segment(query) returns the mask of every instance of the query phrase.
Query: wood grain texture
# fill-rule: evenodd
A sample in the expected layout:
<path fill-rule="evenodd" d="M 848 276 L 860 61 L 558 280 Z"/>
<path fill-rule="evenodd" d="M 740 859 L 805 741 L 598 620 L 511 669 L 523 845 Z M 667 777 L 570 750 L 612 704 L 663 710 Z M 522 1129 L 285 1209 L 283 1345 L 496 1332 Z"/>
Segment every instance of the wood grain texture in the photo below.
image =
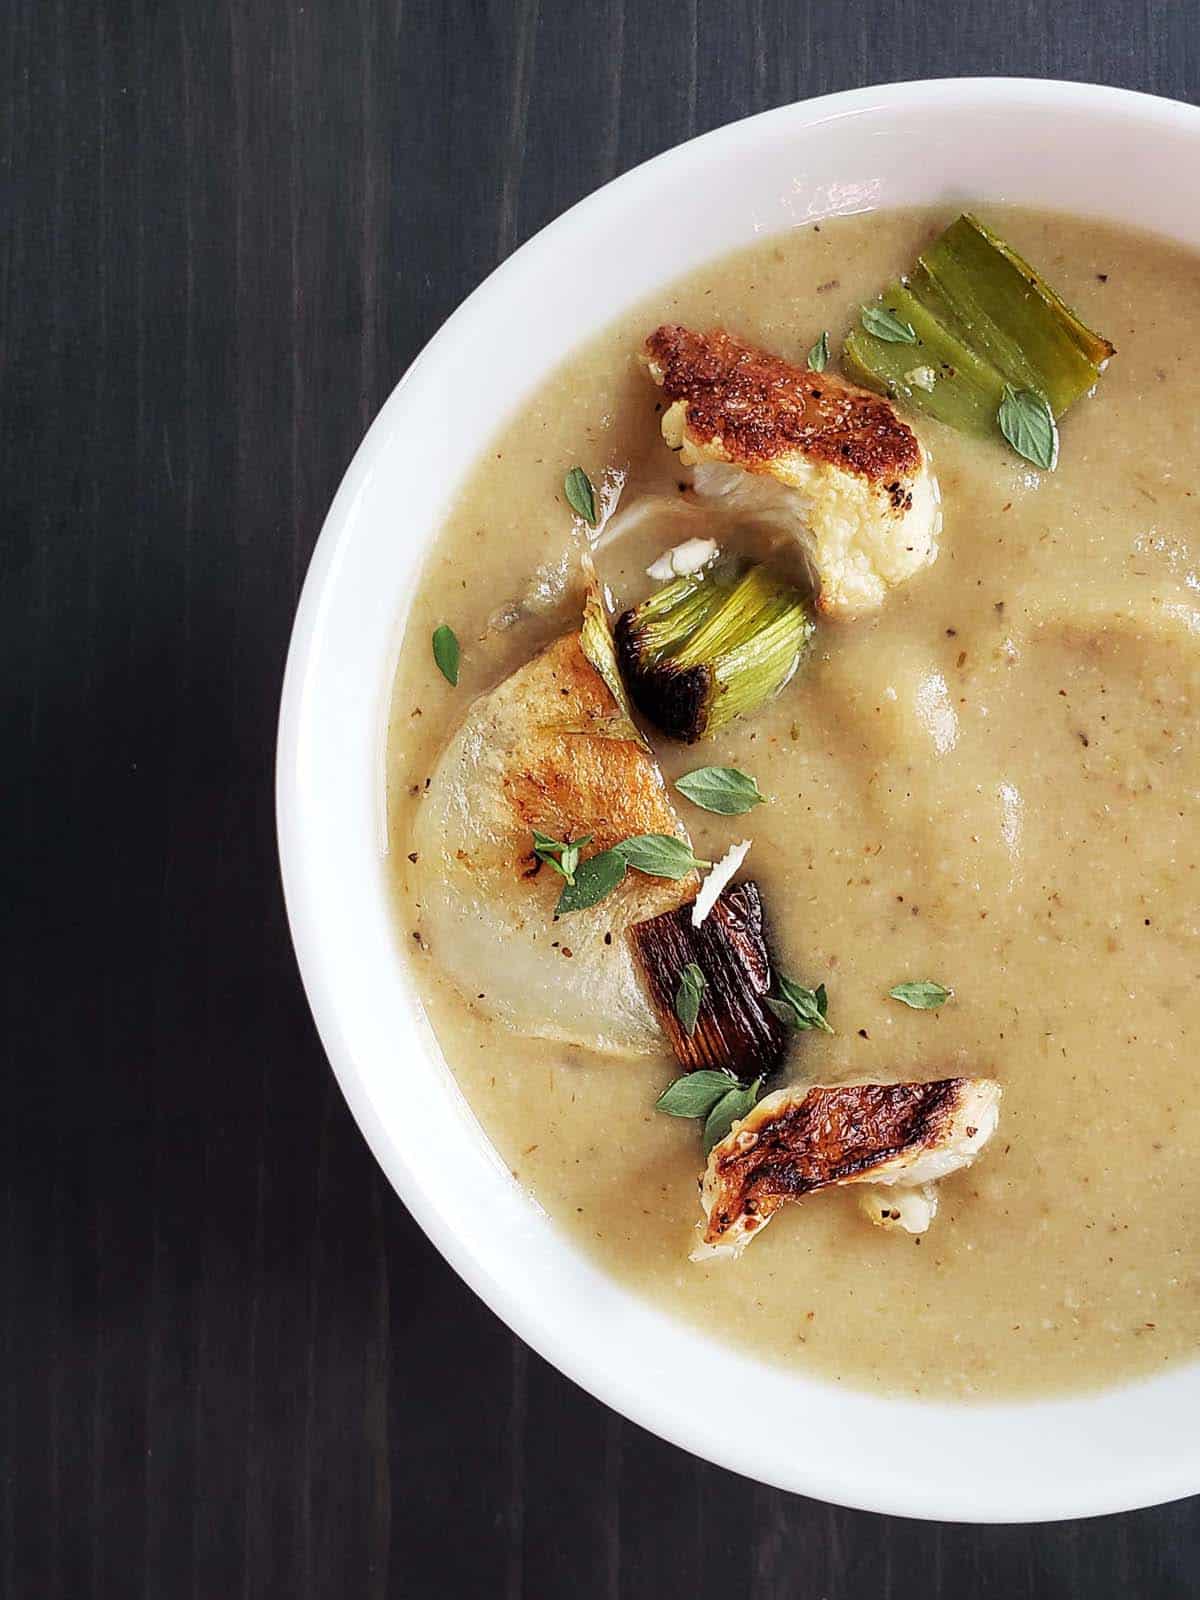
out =
<path fill-rule="evenodd" d="M 270 775 L 277 698 L 293 603 L 325 509 L 365 426 L 422 342 L 496 262 L 562 209 L 620 170 L 704 128 L 793 98 L 884 78 L 995 71 L 1106 80 L 1192 100 L 1200 91 L 1198 12 L 1177 0 L 1025 0 L 981 6 L 938 0 L 657 0 L 1 0 L 0 11 L 0 538 L 7 837 L 6 1090 L 0 1134 L 0 1594 L 8 1600 L 277 1596 L 859 1597 L 1178 1596 L 1200 1592 L 1200 1510 L 1194 1502 L 1091 1524 L 982 1530 L 888 1521 L 783 1496 L 701 1464 L 611 1415 L 520 1346 L 437 1258 L 375 1168 L 324 1065 L 290 955 L 275 865 Z"/>

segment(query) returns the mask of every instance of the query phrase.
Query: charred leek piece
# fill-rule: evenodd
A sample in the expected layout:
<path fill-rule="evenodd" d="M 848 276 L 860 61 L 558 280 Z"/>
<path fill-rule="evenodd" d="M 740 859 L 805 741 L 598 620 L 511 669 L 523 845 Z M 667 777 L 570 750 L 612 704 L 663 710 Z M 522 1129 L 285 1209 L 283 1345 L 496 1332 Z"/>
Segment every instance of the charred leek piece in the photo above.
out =
<path fill-rule="evenodd" d="M 760 894 L 755 882 L 746 881 L 726 889 L 699 928 L 692 927 L 689 905 L 634 925 L 628 934 L 654 1008 L 681 1064 L 688 1072 L 703 1068 L 730 1072 L 744 1083 L 767 1077 L 781 1065 L 787 1048 L 788 1030 L 766 1003 L 773 980 Z M 690 1032 L 678 1013 L 676 1001 L 684 974 L 691 965 L 698 969 L 703 979 L 693 1028 Z"/>
<path fill-rule="evenodd" d="M 807 649 L 814 630 L 813 618 L 801 593 L 758 564 L 710 571 L 670 582 L 641 605 L 621 615 L 616 628 L 617 657 L 635 705 L 666 734 L 691 743 L 717 731 L 735 717 L 758 709 L 790 680 Z"/>
<path fill-rule="evenodd" d="M 911 323 L 919 338 L 916 345 L 896 346 L 855 327 L 845 342 L 843 358 L 847 373 L 861 383 L 902 398 L 913 407 L 965 432 L 995 436 L 997 411 L 1006 385 L 1044 395 L 1056 419 L 1095 384 L 1114 349 L 1110 342 L 1090 330 L 1022 257 L 975 217 L 964 213 L 922 253 L 907 279 L 887 285 L 881 301 L 889 311 Z"/>

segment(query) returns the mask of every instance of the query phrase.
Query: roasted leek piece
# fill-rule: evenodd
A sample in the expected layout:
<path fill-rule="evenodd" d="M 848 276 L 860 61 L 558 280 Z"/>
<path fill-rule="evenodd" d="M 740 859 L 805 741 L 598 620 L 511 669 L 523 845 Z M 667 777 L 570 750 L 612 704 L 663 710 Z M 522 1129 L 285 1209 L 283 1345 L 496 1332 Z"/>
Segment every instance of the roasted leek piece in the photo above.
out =
<path fill-rule="evenodd" d="M 654 724 L 671 737 L 691 743 L 712 734 L 738 716 L 757 710 L 791 679 L 808 647 L 814 630 L 813 617 L 803 594 L 759 565 L 740 565 L 710 570 L 668 583 L 641 605 L 623 613 L 616 626 L 617 656 L 634 705 Z"/>
<path fill-rule="evenodd" d="M 739 1255 L 782 1205 L 828 1187 L 863 1183 L 918 1189 L 971 1164 L 995 1130 L 999 1116 L 1000 1084 L 985 1078 L 955 1077 L 933 1081 L 799 1085 L 773 1093 L 760 1100 L 710 1153 L 700 1189 L 704 1218 L 701 1240 L 691 1259 Z"/>
<path fill-rule="evenodd" d="M 727 1071 L 745 1083 L 768 1078 L 781 1065 L 788 1045 L 788 1031 L 765 1002 L 773 982 L 761 898 L 756 883 L 748 881 L 726 888 L 698 929 L 692 925 L 689 905 L 632 925 L 628 937 L 655 1010 L 679 1061 L 688 1072 L 703 1068 Z M 705 980 L 693 1029 L 690 1033 L 676 1013 L 676 998 L 684 970 L 694 963 Z"/>
<path fill-rule="evenodd" d="M 843 362 L 847 375 L 962 431 L 980 436 L 997 435 L 997 413 L 1006 387 L 1042 394 L 1057 419 L 1095 384 L 1115 350 L 1108 340 L 1093 332 L 1018 253 L 970 213 L 964 213 L 921 254 L 909 276 L 886 286 L 880 304 L 916 333 L 916 343 L 888 341 L 857 325 L 844 341 Z"/>

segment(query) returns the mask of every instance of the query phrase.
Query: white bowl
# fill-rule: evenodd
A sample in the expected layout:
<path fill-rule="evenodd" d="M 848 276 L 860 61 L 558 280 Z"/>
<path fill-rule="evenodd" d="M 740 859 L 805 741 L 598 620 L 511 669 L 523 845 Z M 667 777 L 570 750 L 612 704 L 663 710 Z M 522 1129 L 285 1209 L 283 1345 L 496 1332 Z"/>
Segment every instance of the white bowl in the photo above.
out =
<path fill-rule="evenodd" d="M 325 523 L 298 609 L 283 691 L 277 770 L 278 831 L 287 904 L 301 972 L 323 1042 L 354 1114 L 390 1181 L 447 1260 L 503 1319 L 542 1355 L 610 1406 L 694 1453 L 765 1482 L 851 1506 L 922 1517 L 984 1521 L 1042 1520 L 1128 1509 L 1200 1491 L 1200 1365 L 1085 1398 L 968 1406 L 879 1398 L 748 1359 L 638 1299 L 583 1257 L 515 1183 L 482 1134 L 446 1066 L 404 970 L 385 880 L 384 750 L 387 707 L 408 598 L 447 504 L 495 428 L 567 351 L 662 283 L 757 237 L 830 215 L 908 204 L 1011 201 L 1128 222 L 1200 248 L 1200 110 L 1123 91 L 1057 82 L 977 79 L 918 83 L 855 91 L 766 113 L 691 141 L 615 181 L 564 215 L 505 262 L 442 327 L 387 401 L 350 466 Z M 698 1399 L 708 1393 L 739 1397 L 735 1417 Z"/>

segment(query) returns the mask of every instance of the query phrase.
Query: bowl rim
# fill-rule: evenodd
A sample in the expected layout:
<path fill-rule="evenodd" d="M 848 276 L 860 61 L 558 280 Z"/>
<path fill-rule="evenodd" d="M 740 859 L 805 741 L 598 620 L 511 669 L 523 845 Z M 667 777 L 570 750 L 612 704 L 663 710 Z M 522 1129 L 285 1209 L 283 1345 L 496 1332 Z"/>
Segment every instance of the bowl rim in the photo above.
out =
<path fill-rule="evenodd" d="M 326 516 L 299 599 L 283 680 L 276 760 L 276 811 L 281 873 L 289 926 L 304 987 L 328 1061 L 370 1149 L 419 1225 L 451 1266 L 504 1322 L 552 1365 L 618 1412 L 691 1453 L 757 1480 L 850 1507 L 921 1518 L 986 1522 L 1055 1520 L 1126 1510 L 1176 1499 L 1200 1490 L 1200 1445 L 1086 1482 L 1009 1484 L 997 1500 L 983 1506 L 945 1481 L 934 1490 L 905 1480 L 895 1467 L 869 1462 L 859 1474 L 838 1473 L 819 1461 L 763 1465 L 760 1450 L 734 1436 L 718 1437 L 712 1425 L 683 1415 L 677 1405 L 649 1394 L 591 1349 L 581 1351 L 550 1326 L 547 1308 L 530 1303 L 473 1239 L 456 1230 L 400 1145 L 356 1061 L 345 1027 L 344 1003 L 326 961 L 304 825 L 303 791 L 314 734 L 311 698 L 315 647 L 331 603 L 330 592 L 353 532 L 353 510 L 400 420 L 409 391 L 451 348 L 461 329 L 536 257 L 553 253 L 561 233 L 579 228 L 594 206 L 655 182 L 668 167 L 724 144 L 749 143 L 780 124 L 802 128 L 844 117 L 903 112 L 931 99 L 964 109 L 964 93 L 978 106 L 1002 107 L 1014 98 L 1050 111 L 1074 109 L 1185 131 L 1200 144 L 1200 108 L 1136 91 L 1056 80 L 982 76 L 920 80 L 861 88 L 777 107 L 721 126 L 645 161 L 585 197 L 539 231 L 490 273 L 439 328 L 403 374 L 358 447 Z M 1165 1382 L 1157 1377 L 1092 1395 L 1005 1402 L 990 1409 L 1052 1414 Z M 984 1408 L 960 1403 L 949 1407 L 961 1418 L 977 1417 Z M 393 671 L 388 669 L 377 689 L 390 699 Z M 892 1404 L 871 1394 L 859 1397 L 873 1409 Z M 927 1416 L 940 1408 L 935 1401 L 913 1403 Z"/>

